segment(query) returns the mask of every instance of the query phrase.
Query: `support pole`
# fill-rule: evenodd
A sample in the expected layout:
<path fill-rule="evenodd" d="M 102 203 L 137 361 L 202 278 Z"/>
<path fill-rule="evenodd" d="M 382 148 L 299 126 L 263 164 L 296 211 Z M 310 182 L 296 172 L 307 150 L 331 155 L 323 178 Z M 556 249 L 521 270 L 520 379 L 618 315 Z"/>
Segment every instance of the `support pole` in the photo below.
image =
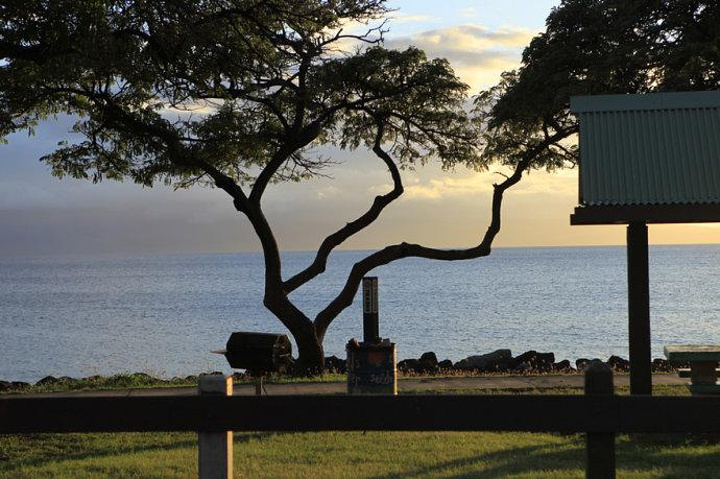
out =
<path fill-rule="evenodd" d="M 231 479 L 233 475 L 233 431 L 214 431 L 212 432 L 198 432 L 198 467 L 200 479 Z M 222 375 L 200 375 L 198 389 L 199 395 L 219 395 L 232 396 L 233 392 L 232 376 Z"/>
<path fill-rule="evenodd" d="M 362 282 L 363 298 L 363 341 L 367 343 L 374 343 L 380 341 L 379 326 L 378 287 L 378 277 L 364 277 Z"/>
<path fill-rule="evenodd" d="M 630 391 L 632 395 L 652 395 L 651 350 L 650 327 L 649 282 L 648 249 L 648 232 L 647 225 L 643 222 L 630 222 L 627 229 L 628 296 L 629 318 L 629 349 L 630 371 Z"/>
<path fill-rule="evenodd" d="M 587 453 L 586 479 L 612 479 L 616 478 L 615 465 L 615 434 L 611 432 L 600 432 L 598 433 L 588 433 L 586 449 Z M 585 395 L 610 395 L 614 394 L 612 370 L 605 364 L 600 361 L 593 361 L 585 372 Z M 588 410 L 588 414 L 593 412 Z"/>

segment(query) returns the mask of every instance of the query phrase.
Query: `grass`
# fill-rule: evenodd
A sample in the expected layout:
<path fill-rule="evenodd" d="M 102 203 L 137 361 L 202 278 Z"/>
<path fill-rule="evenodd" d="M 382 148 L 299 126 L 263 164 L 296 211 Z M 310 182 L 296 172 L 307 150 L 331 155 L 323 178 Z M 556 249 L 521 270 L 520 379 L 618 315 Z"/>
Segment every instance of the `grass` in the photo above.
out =
<path fill-rule="evenodd" d="M 303 478 L 328 477 L 379 478 L 408 477 L 565 478 L 584 477 L 585 443 L 583 435 L 513 433 L 419 432 L 368 432 L 282 433 L 235 433 L 234 464 L 236 477 Z M 43 434 L 0 436 L 0 478 L 56 477 L 61 478 L 105 477 L 120 478 L 173 478 L 196 477 L 197 436 L 193 433 L 105 433 L 101 434 Z M 720 460 L 720 438 L 706 435 L 620 435 L 617 440 L 618 477 L 635 478 L 718 477 L 717 465 Z M 465 390 L 437 391 L 442 394 L 528 394 L 526 390 Z M 688 389 L 678 386 L 655 386 L 656 395 L 686 395 Z M 581 388 L 554 388 L 540 391 L 544 394 L 582 394 Z M 619 388 L 617 394 L 627 394 L 627 388 Z"/>
<path fill-rule="evenodd" d="M 95 376 L 79 379 L 63 379 L 59 377 L 57 381 L 40 384 L 30 384 L 22 388 L 6 391 L 0 391 L 0 395 L 7 394 L 48 393 L 57 392 L 126 389 L 133 389 L 173 387 L 197 387 L 197 376 L 190 376 L 183 378 L 162 379 L 142 373 L 123 373 L 110 376 Z M 345 381 L 347 376 L 333 373 L 315 377 L 297 377 L 275 374 L 271 375 L 266 379 L 267 383 L 275 384 L 317 382 L 330 382 Z M 253 378 L 239 377 L 234 380 L 234 384 L 249 384 L 253 382 Z"/>
<path fill-rule="evenodd" d="M 313 477 L 392 478 L 403 477 L 569 478 L 584 477 L 585 442 L 582 435 L 509 433 L 363 432 L 325 432 L 321 433 L 235 433 L 234 464 L 236 477 L 300 478 Z M 196 435 L 189 433 L 126 433 L 122 434 L 88 434 L 0 436 L 0 478 L 56 477 L 61 478 L 109 477 L 116 478 L 174 478 L 197 477 L 196 454 Z M 619 436 L 617 452 L 618 477 L 636 478 L 717 477 L 717 464 L 720 460 L 720 443 L 711 440 L 678 436 Z"/>

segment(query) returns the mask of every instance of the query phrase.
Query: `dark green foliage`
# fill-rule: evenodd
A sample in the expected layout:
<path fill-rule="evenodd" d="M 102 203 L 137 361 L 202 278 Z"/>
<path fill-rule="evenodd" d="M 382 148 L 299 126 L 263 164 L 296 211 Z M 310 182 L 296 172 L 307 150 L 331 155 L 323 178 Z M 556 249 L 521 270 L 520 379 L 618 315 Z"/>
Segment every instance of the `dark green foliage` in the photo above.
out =
<path fill-rule="evenodd" d="M 386 124 L 387 139 L 402 164 L 423 161 L 436 152 L 445 165 L 476 161 L 469 128 L 461 104 L 466 89 L 445 61 L 428 61 L 418 49 L 392 53 L 378 46 L 342 54 L 342 42 L 358 41 L 373 45 L 381 37 L 378 29 L 354 39 L 337 31 L 341 25 L 349 21 L 370 22 L 385 12 L 382 1 L 259 0 L 230 0 L 205 2 L 156 0 L 136 2 L 98 1 L 17 2 L 0 10 L 0 58 L 6 59 L 0 67 L 1 133 L 23 128 L 49 115 L 64 113 L 82 117 L 73 128 L 86 139 L 76 144 L 65 144 L 44 158 L 56 175 L 98 180 L 128 178 L 147 186 L 158 180 L 184 187 L 202 179 L 216 184 L 220 173 L 240 184 L 251 182 L 274 158 L 282 163 L 268 171 L 273 179 L 300 179 L 314 175 L 326 161 L 307 154 L 308 148 L 329 142 L 352 148 L 373 143 L 378 124 Z"/>
<path fill-rule="evenodd" d="M 547 31 L 534 38 L 524 52 L 522 66 L 517 70 L 506 73 L 499 84 L 479 96 L 477 103 L 482 119 L 489 128 L 486 134 L 485 162 L 500 161 L 513 165 L 527 152 L 537 148 L 531 167 L 553 169 L 578 161 L 575 146 L 564 141 L 578 130 L 576 120 L 568 111 L 570 95 L 641 93 L 665 91 L 712 90 L 720 87 L 720 5 L 716 2 L 689 0 L 564 0 L 547 19 Z"/>

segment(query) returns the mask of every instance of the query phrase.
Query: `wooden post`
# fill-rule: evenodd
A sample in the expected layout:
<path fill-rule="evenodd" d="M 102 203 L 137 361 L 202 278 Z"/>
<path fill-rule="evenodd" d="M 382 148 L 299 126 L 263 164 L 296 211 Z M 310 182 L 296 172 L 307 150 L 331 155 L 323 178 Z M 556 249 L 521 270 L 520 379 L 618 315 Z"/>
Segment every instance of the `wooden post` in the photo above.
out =
<path fill-rule="evenodd" d="M 587 450 L 586 479 L 615 479 L 615 433 L 587 433 Z M 585 395 L 613 395 L 613 374 L 611 369 L 605 364 L 599 361 L 593 361 L 585 372 Z"/>
<path fill-rule="evenodd" d="M 198 467 L 200 479 L 231 479 L 233 475 L 233 431 L 214 431 L 212 432 L 198 432 Z M 198 389 L 199 395 L 221 395 L 232 396 L 233 392 L 232 376 L 217 375 L 200 375 Z"/>
<path fill-rule="evenodd" d="M 642 222 L 629 222 L 627 232 L 628 294 L 629 320 L 629 349 L 630 371 L 630 391 L 632 395 L 645 394 L 652 395 L 651 345 L 650 332 L 649 277 L 648 254 L 648 232 L 647 225 Z"/>

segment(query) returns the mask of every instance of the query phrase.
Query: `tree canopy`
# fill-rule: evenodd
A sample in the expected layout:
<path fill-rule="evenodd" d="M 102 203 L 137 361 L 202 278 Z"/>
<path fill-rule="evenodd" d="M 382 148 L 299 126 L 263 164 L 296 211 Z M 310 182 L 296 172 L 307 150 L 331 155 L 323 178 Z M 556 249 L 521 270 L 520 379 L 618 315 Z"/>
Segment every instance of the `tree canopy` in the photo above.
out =
<path fill-rule="evenodd" d="M 262 245 L 265 262 L 265 304 L 297 338 L 302 366 L 322 365 L 322 339 L 331 321 L 351 303 L 363 273 L 375 266 L 411 254 L 403 245 L 356 267 L 338 297 L 312 321 L 290 301 L 288 295 L 324 271 L 330 251 L 374 221 L 385 207 L 404 192 L 399 170 L 436 158 L 447 169 L 459 164 L 482 169 L 474 127 L 463 107 L 469 87 L 460 81 L 445 59 L 428 59 L 420 49 L 392 50 L 382 47 L 384 0 L 147 0 L 130 2 L 119 0 L 31 1 L 0 6 L 0 124 L 3 137 L 59 113 L 72 116 L 81 141 L 64 143 L 42 160 L 51 166 L 53 174 L 97 181 L 127 179 L 149 186 L 159 181 L 181 187 L 205 183 L 220 188 L 229 195 L 236 210 L 248 217 Z M 393 186 L 390 192 L 376 197 L 368 211 L 324 239 L 311 266 L 285 280 L 276 239 L 262 209 L 261 199 L 270 181 L 299 181 L 323 173 L 333 160 L 313 154 L 320 145 L 333 145 L 343 149 L 362 149 L 374 153 L 390 173 Z M 360 34 L 345 33 L 346 26 L 366 25 Z"/>
<path fill-rule="evenodd" d="M 660 91 L 711 90 L 720 88 L 720 3 L 694 0 L 563 0 L 547 18 L 545 32 L 535 37 L 524 51 L 520 68 L 504 74 L 500 83 L 479 95 L 477 102 L 483 124 L 487 126 L 484 136 L 487 145 L 482 155 L 487 163 L 495 161 L 514 166 L 527 163 L 526 167 L 554 169 L 577 163 L 577 148 L 568 140 L 577 130 L 577 119 L 569 113 L 569 96 L 577 95 L 643 93 Z"/>
<path fill-rule="evenodd" d="M 422 52 L 412 48 L 403 52 L 386 50 L 376 45 L 382 30 L 370 27 L 365 35 L 344 35 L 340 27 L 347 22 L 369 22 L 386 12 L 380 1 L 280 1 L 237 0 L 204 2 L 182 1 L 69 1 L 16 3 L 1 10 L 0 56 L 7 60 L 0 73 L 5 133 L 57 112 L 81 116 L 74 129 L 88 139 L 77 145 L 67 145 L 45 158 L 56 174 L 98 180 L 128 178 L 148 186 L 159 180 L 184 186 L 203 180 L 253 185 L 252 196 L 259 197 L 270 178 L 295 180 L 311 176 L 323 168 L 324 162 L 305 153 L 308 146 L 331 143 L 350 148 L 373 145 L 379 124 L 383 126 L 383 142 L 402 166 L 435 154 L 447 165 L 477 161 L 464 124 L 465 116 L 460 106 L 467 87 L 458 80 L 444 60 L 427 60 Z M 371 48 L 347 54 L 342 51 L 344 41 L 366 42 Z"/>

